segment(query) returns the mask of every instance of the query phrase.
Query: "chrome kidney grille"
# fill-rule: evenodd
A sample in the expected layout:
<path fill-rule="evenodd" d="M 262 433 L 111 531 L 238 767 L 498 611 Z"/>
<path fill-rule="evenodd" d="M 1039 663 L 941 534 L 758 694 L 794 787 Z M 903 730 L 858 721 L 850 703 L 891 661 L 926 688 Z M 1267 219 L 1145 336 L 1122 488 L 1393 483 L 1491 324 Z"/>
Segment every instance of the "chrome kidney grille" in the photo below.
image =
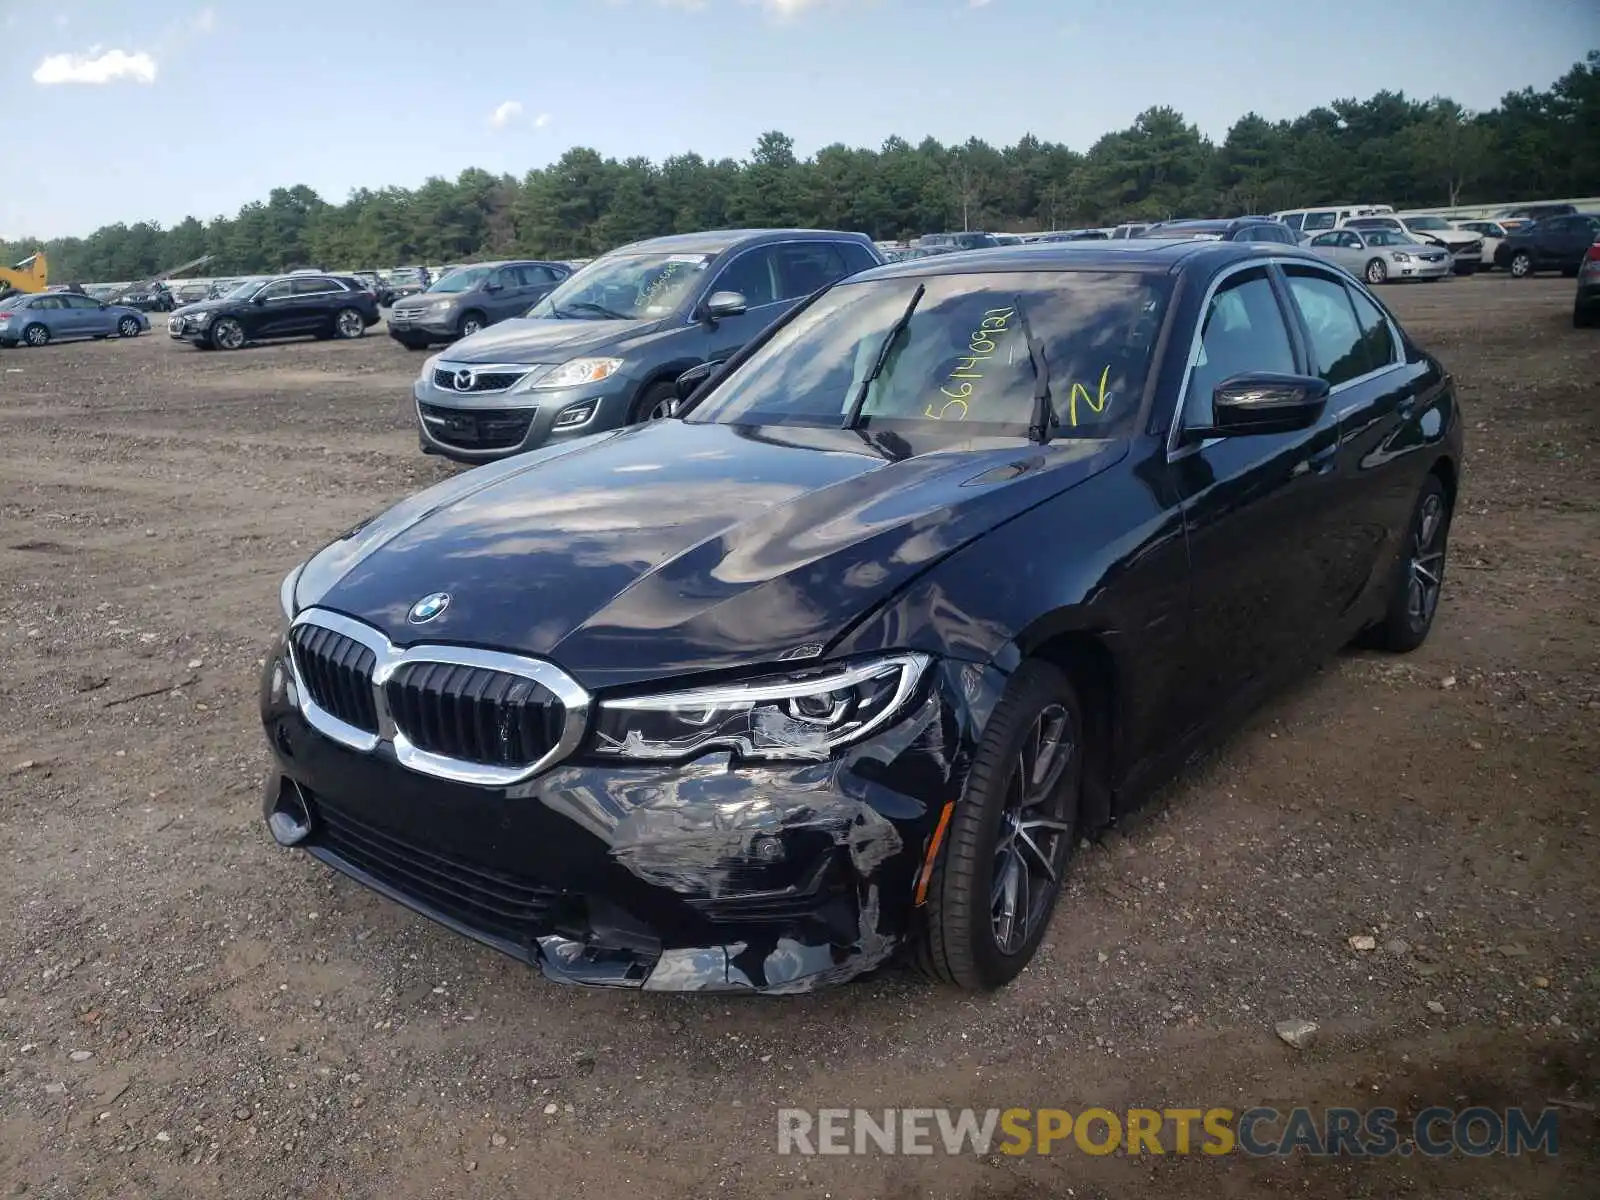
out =
<path fill-rule="evenodd" d="M 337 613 L 311 608 L 295 618 L 288 638 L 300 709 L 312 727 L 332 740 L 366 753 L 389 741 L 401 766 L 435 777 L 489 786 L 504 786 L 524 781 L 574 751 L 584 732 L 590 698 L 585 690 L 552 663 L 520 656 L 446 645 L 393 646 L 377 629 Z"/>

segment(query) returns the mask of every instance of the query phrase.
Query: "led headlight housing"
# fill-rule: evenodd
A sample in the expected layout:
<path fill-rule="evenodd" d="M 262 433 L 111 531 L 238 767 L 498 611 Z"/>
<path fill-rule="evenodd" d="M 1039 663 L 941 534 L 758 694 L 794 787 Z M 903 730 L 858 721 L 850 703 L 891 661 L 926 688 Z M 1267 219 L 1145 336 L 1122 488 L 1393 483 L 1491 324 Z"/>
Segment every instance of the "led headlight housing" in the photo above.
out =
<path fill-rule="evenodd" d="M 676 759 L 723 747 L 751 759 L 822 759 L 842 747 L 865 738 L 902 712 L 915 692 L 930 659 L 921 653 L 899 653 L 740 683 L 603 701 L 598 707 L 590 752 L 598 757 L 640 760 Z"/>
<path fill-rule="evenodd" d="M 286 620 L 292 621 L 297 614 L 296 589 L 305 564 L 301 563 L 293 568 L 282 580 L 279 593 L 280 607 Z"/>

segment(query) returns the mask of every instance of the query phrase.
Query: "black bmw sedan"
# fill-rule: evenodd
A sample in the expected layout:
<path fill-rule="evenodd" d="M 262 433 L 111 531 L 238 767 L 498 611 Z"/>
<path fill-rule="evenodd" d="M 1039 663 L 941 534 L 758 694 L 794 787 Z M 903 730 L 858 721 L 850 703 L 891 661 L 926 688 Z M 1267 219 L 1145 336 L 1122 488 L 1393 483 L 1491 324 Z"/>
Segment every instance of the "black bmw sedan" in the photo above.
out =
<path fill-rule="evenodd" d="M 406 905 L 568 981 L 645 989 L 800 991 L 847 979 L 903 953 L 935 978 L 978 990 L 1003 985 L 1029 962 L 1044 935 L 1077 842 L 1121 813 L 1270 689 L 1353 637 L 1399 652 L 1419 646 L 1435 618 L 1463 450 L 1453 379 L 1355 278 L 1291 246 L 1125 240 L 980 251 L 879 267 L 823 290 L 700 383 L 674 416 L 524 454 L 453 478 L 356 527 L 289 574 L 280 591 L 286 626 L 261 678 L 262 718 L 275 761 L 263 801 L 271 834 Z"/>

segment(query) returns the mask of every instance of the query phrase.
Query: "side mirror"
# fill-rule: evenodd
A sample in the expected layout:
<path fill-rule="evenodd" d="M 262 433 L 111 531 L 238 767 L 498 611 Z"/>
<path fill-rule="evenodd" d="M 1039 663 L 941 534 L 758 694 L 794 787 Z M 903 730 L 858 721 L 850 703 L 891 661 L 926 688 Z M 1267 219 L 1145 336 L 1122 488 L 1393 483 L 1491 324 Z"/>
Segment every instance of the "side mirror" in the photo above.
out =
<path fill-rule="evenodd" d="M 705 383 L 722 365 L 721 360 L 697 365 L 686 370 L 676 378 L 675 385 L 679 403 L 687 401 L 699 387 Z"/>
<path fill-rule="evenodd" d="M 1253 372 L 1234 376 L 1217 385 L 1212 395 L 1212 428 L 1197 432 L 1208 438 L 1301 431 L 1316 423 L 1325 408 L 1330 389 L 1326 381 L 1316 377 L 1262 372 Z"/>
<path fill-rule="evenodd" d="M 718 291 L 710 295 L 702 306 L 701 313 L 703 319 L 714 322 L 718 319 L 743 315 L 748 311 L 748 303 L 742 294 L 730 291 Z"/>
<path fill-rule="evenodd" d="M 484 291 L 492 294 L 503 290 L 503 284 L 491 281 L 484 284 Z"/>

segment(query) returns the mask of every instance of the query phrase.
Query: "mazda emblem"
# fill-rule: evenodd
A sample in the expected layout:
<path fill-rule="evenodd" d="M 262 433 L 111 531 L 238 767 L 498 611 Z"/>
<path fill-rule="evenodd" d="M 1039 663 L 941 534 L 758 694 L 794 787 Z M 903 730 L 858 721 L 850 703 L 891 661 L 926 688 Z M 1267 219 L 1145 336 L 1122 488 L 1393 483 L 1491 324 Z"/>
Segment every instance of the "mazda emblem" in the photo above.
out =
<path fill-rule="evenodd" d="M 453 380 L 454 387 L 458 391 L 470 391 L 475 383 L 475 371 L 464 368 L 456 371 Z"/>

